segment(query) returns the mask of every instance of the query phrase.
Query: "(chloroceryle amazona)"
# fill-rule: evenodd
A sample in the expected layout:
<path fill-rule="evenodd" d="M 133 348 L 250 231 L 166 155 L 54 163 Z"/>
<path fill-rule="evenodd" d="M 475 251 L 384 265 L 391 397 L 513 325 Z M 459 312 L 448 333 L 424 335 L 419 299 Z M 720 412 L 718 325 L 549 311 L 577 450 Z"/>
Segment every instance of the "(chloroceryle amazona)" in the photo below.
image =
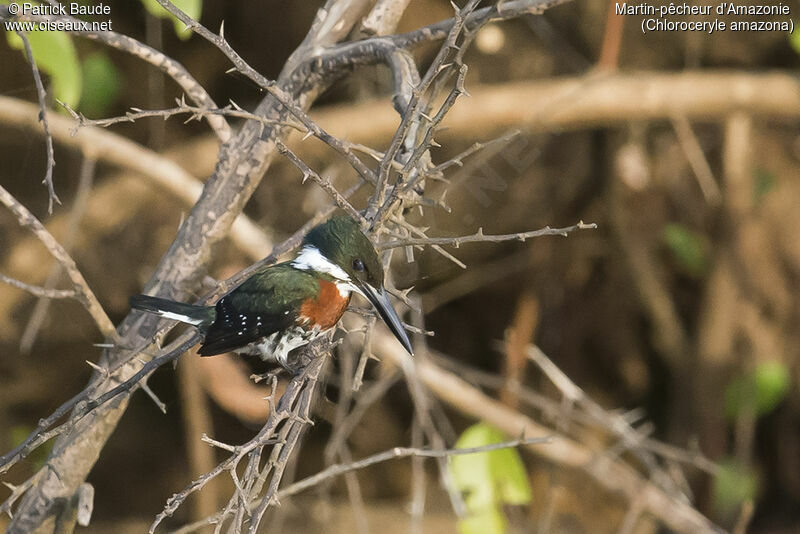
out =
<path fill-rule="evenodd" d="M 131 297 L 131 307 L 196 326 L 206 335 L 198 353 L 205 356 L 234 352 L 258 356 L 264 360 L 275 360 L 287 368 L 289 352 L 305 344 L 335 326 L 348 306 L 352 292 L 360 293 L 374 305 L 379 315 L 407 351 L 413 355 L 411 344 L 402 324 L 390 302 L 383 284 L 384 272 L 377 253 L 371 242 L 351 218 L 339 215 L 311 230 L 305 237 L 300 252 L 294 260 L 262 268 L 212 306 L 193 305 L 145 295 Z"/>

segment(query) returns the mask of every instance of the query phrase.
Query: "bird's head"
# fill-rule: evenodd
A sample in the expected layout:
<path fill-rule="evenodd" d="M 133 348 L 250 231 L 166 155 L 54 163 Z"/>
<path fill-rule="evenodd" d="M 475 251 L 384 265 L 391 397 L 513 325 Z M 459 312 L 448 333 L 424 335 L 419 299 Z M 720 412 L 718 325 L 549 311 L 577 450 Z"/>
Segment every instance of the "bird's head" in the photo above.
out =
<path fill-rule="evenodd" d="M 301 252 L 293 262 L 294 267 L 325 273 L 334 278 L 339 286 L 357 292 L 369 300 L 392 332 L 409 353 L 413 354 L 410 341 L 400 320 L 392 306 L 384 286 L 384 273 L 382 264 L 371 241 L 361 230 L 354 220 L 346 216 L 337 216 L 314 228 L 307 234 L 303 242 Z"/>

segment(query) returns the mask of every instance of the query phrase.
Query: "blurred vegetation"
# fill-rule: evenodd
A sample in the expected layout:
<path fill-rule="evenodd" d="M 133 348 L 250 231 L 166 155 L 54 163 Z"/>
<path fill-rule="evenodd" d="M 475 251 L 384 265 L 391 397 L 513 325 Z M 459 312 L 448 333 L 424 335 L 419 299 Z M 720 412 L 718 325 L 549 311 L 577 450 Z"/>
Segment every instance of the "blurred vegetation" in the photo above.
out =
<path fill-rule="evenodd" d="M 727 118 L 692 121 L 693 134 L 722 193 L 719 203 L 708 201 L 670 119 L 640 119 L 552 131 L 530 128 L 502 149 L 478 154 L 448 175 L 453 185 L 438 185 L 452 211 L 432 210 L 420 217 L 440 235 L 513 232 L 583 220 L 599 223 L 599 230 L 565 239 L 548 238 L 525 243 L 471 245 L 452 251 L 470 267 L 465 273 L 430 250 L 417 255 L 413 267 L 398 261 L 394 270 L 398 288 L 415 286 L 427 304 L 426 327 L 436 332 L 429 345 L 455 359 L 465 377 L 471 372 L 503 376 L 505 358 L 494 349 L 506 337 L 522 293 L 533 294 L 538 311 L 532 340 L 577 384 L 608 410 L 642 410 L 654 437 L 690 452 L 698 448 L 718 466 L 713 477 L 690 465 L 680 466 L 699 509 L 730 530 L 736 525 L 747 502 L 755 506 L 748 532 L 781 534 L 800 530 L 800 304 L 800 219 L 800 130 L 796 119 L 752 117 L 745 168 L 731 168 Z M 461 532 L 618 532 L 628 507 L 572 469 L 557 470 L 523 453 L 499 451 L 456 458 L 450 463 L 471 510 L 485 515 L 460 522 Z M 168 247 L 188 207 L 138 177 L 101 164 L 91 201 L 72 250 L 80 268 L 115 322 L 126 316 L 128 296 L 138 293 Z M 0 284 L 0 451 L 9 450 L 32 424 L 82 388 L 92 371 L 84 361 L 96 361 L 98 334 L 78 303 L 54 300 L 29 354 L 19 348 L 38 299 Z M 149 383 L 168 407 L 163 416 L 144 395 L 138 395 L 89 478 L 96 489 L 94 532 L 141 532 L 170 496 L 190 479 L 183 428 L 181 392 L 171 369 L 161 369 Z M 607 32 L 605 0 L 580 0 L 537 16 L 493 26 L 466 56 L 470 92 L 521 82 L 606 74 L 594 71 Z M 181 90 L 135 59 L 59 32 L 35 32 L 27 36 L 56 110 L 58 99 L 93 118 L 122 115 L 131 108 L 171 108 Z M 799 33 L 651 33 L 643 37 L 636 24 L 626 21 L 616 66 L 620 73 L 745 72 L 779 71 L 795 77 L 800 66 Z M 320 2 L 249 1 L 203 3 L 198 0 L 175 3 L 213 27 L 225 20 L 225 34 L 237 51 L 266 76 L 274 77 L 304 35 Z M 187 67 L 220 104 L 232 100 L 246 109 L 261 97 L 252 86 L 224 73 L 230 67 L 222 55 L 168 20 L 154 1 L 110 3 L 115 30 L 160 47 Z M 64 204 L 48 220 L 46 192 L 39 183 L 46 167 L 41 135 L 3 125 L 0 140 L 5 155 L 0 182 L 62 238 L 78 184 L 81 156 L 57 144 L 56 190 Z M 327 202 L 324 194 L 300 183 L 298 172 L 287 162 L 277 160 L 245 211 L 280 237 L 289 235 Z M 166 154 L 203 180 L 212 173 L 217 148 L 204 123 L 154 118 L 113 127 L 121 135 Z M 358 475 L 373 531 L 405 532 L 410 465 L 397 462 L 371 467 Z M 369 410 L 350 442 L 354 459 L 409 441 L 412 412 L 407 392 L 397 385 Z M 53 261 L 7 212 L 0 210 L 0 272 L 39 285 L 47 278 Z M 335 482 L 331 500 L 310 495 L 281 511 L 299 533 L 325 524 L 337 532 L 351 529 L 347 484 Z M 338 105 L 354 108 L 378 98 L 390 108 L 389 75 L 384 68 L 365 68 L 328 90 L 319 107 Z M 0 47 L 0 94 L 36 102 L 36 94 L 18 36 L 7 34 L 8 47 Z M 453 157 L 476 141 L 487 141 L 504 132 L 462 127 L 441 132 L 437 162 Z M 296 466 L 297 478 L 319 471 L 331 427 L 323 418 L 310 433 Z M 400 25 L 403 32 L 451 16 L 448 0 L 414 0 Z M 433 531 L 453 531 L 453 514 L 431 466 L 427 506 Z M 212 403 L 209 408 L 216 439 L 236 443 L 249 439 L 253 428 Z M 445 408 L 461 448 L 507 439 Z M 579 428 L 565 416 L 548 423 L 599 451 L 615 446 L 608 434 Z M 247 264 L 244 256 L 230 244 L 218 249 L 209 273 L 218 278 Z M 539 371 L 528 365 L 522 376 L 525 386 L 559 403 L 563 395 Z M 339 186 L 353 179 L 310 140 L 306 161 L 337 176 Z M 12 471 L 12 483 L 24 481 L 44 461 L 41 450 Z M 520 106 L 520 115 L 538 100 L 533 92 Z M 425 66 L 435 48 L 420 50 L 418 60 Z M 635 532 L 659 531 L 645 519 Z M 367 376 L 378 376 L 381 367 L 371 362 Z M 495 526 L 477 528 L 470 522 L 486 520 Z M 538 419 L 547 420 L 544 410 L 529 409 Z M 800 12 L 800 2 L 790 1 L 793 16 Z M 385 139 L 358 139 L 381 146 Z"/>

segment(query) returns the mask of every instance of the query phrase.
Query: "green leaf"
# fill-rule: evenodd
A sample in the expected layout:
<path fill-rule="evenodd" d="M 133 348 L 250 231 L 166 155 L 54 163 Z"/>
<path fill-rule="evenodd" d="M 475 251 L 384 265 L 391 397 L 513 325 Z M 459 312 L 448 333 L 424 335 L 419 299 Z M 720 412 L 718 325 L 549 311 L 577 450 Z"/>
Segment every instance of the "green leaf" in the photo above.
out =
<path fill-rule="evenodd" d="M 713 495 L 714 506 L 724 514 L 738 512 L 742 503 L 754 500 L 758 492 L 759 484 L 758 474 L 751 467 L 729 457 L 720 463 L 717 475 L 714 480 Z"/>
<path fill-rule="evenodd" d="M 754 196 L 757 204 L 761 201 L 765 195 L 771 191 L 775 186 L 777 181 L 774 173 L 760 167 L 755 170 Z"/>
<path fill-rule="evenodd" d="M 77 105 L 81 94 L 82 81 L 80 65 L 74 43 L 69 35 L 61 31 L 42 31 L 36 30 L 27 34 L 35 61 L 40 71 L 49 75 L 53 96 L 57 99 L 73 107 Z M 25 53 L 23 41 L 15 32 L 7 31 L 6 36 L 10 46 Z"/>
<path fill-rule="evenodd" d="M 793 33 L 789 35 L 789 40 L 792 47 L 795 51 L 796 53 L 800 54 L 800 36 L 797 32 L 793 32 Z"/>
<path fill-rule="evenodd" d="M 79 107 L 80 111 L 90 117 L 106 116 L 119 95 L 122 84 L 122 75 L 104 51 L 98 51 L 86 57 L 82 63 L 83 78 L 86 82 L 83 86 Z"/>
<path fill-rule="evenodd" d="M 146 10 L 156 17 L 168 19 L 173 19 L 176 34 L 181 39 L 185 40 L 191 37 L 192 32 L 179 20 L 175 18 L 155 0 L 141 0 Z M 202 12 L 202 0 L 172 0 L 174 5 L 180 9 L 193 19 L 199 20 Z"/>
<path fill-rule="evenodd" d="M 751 372 L 732 381 L 725 390 L 725 403 L 726 415 L 733 419 L 737 418 L 746 410 L 750 410 L 759 417 L 767 414 L 776 408 L 788 393 L 790 386 L 790 375 L 786 365 L 776 361 L 768 361 L 760 364 Z"/>
<path fill-rule="evenodd" d="M 480 532 L 491 534 L 502 534 L 506 529 L 505 519 L 502 514 L 502 504 L 522 505 L 531 501 L 531 492 L 525 468 L 516 449 L 508 448 L 499 450 L 452 456 L 449 465 L 454 482 L 463 495 L 468 514 L 466 519 L 459 522 L 459 531 L 463 534 L 470 534 Z M 501 431 L 482 423 L 467 428 L 456 443 L 456 448 L 474 448 L 502 442 L 506 439 Z"/>
<path fill-rule="evenodd" d="M 762 415 L 770 412 L 775 409 L 786 396 L 790 387 L 790 374 L 788 369 L 783 363 L 775 361 L 760 363 L 756 368 L 754 374 L 757 414 Z"/>
<path fill-rule="evenodd" d="M 663 233 L 663 238 L 667 246 L 674 256 L 681 268 L 688 272 L 691 276 L 699 277 L 703 275 L 708 267 L 707 246 L 704 236 L 693 232 L 684 226 L 676 223 L 670 223 L 665 226 Z"/>

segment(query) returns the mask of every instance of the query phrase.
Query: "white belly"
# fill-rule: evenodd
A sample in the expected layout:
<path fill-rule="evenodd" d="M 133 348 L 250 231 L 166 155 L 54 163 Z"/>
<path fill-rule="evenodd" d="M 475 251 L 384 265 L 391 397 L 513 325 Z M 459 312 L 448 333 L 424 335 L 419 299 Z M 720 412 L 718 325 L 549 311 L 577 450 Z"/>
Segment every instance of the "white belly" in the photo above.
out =
<path fill-rule="evenodd" d="M 288 356 L 291 351 L 305 345 L 324 332 L 316 328 L 309 331 L 299 327 L 293 327 L 284 331 L 275 333 L 235 350 L 236 353 L 258 356 L 264 361 L 276 361 L 283 367 L 288 368 Z"/>

